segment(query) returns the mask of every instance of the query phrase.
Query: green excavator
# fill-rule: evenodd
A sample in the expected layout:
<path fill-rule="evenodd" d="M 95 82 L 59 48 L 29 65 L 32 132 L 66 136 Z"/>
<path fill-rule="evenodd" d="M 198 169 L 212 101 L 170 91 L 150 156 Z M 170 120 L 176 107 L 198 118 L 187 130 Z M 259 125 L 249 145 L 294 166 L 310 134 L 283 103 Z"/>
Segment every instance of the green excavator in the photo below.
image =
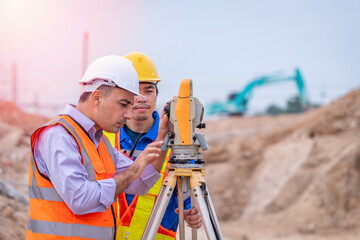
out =
<path fill-rule="evenodd" d="M 305 110 L 309 107 L 309 102 L 303 78 L 299 69 L 295 67 L 295 73 L 292 75 L 287 75 L 283 72 L 281 72 L 256 78 L 248 83 L 242 91 L 230 94 L 228 100 L 224 102 L 215 102 L 205 105 L 205 110 L 208 115 L 215 114 L 238 115 L 242 115 L 246 112 L 248 103 L 255 88 L 260 86 L 281 82 L 295 81 L 296 85 L 299 92 L 299 98 L 301 105 L 302 109 Z"/>

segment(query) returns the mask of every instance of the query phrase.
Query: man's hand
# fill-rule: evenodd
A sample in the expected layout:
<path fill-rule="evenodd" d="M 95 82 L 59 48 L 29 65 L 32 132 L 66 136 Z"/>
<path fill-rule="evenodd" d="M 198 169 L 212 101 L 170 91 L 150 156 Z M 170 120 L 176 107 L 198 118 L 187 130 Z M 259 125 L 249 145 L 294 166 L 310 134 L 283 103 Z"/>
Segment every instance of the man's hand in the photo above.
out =
<path fill-rule="evenodd" d="M 198 228 L 202 226 L 202 221 L 200 213 L 197 206 L 194 207 L 188 210 L 184 210 L 184 216 L 186 223 L 187 221 L 187 226 L 193 228 Z M 175 209 L 175 213 L 178 214 L 179 214 L 179 208 Z"/>
<path fill-rule="evenodd" d="M 113 178 L 115 180 L 116 186 L 115 197 L 119 195 L 122 192 L 135 180 L 140 177 L 144 170 L 144 169 L 147 165 L 152 163 L 159 158 L 161 152 L 160 148 L 163 142 L 161 141 L 156 141 L 148 145 L 136 159 L 129 167 L 129 168 L 122 172 L 115 175 Z"/>
<path fill-rule="evenodd" d="M 173 130 L 173 125 L 170 121 L 168 116 L 164 109 L 165 109 L 166 106 L 170 104 L 170 101 L 168 101 L 165 105 L 160 115 L 160 120 L 158 134 L 157 140 L 164 140 L 164 139 L 166 135 L 169 131 Z"/>
<path fill-rule="evenodd" d="M 159 158 L 161 150 L 160 149 L 160 148 L 163 143 L 162 141 L 156 141 L 147 145 L 145 149 L 139 155 L 134 162 L 135 165 L 139 165 L 142 169 L 143 170 L 148 164 L 152 163 L 157 159 Z M 140 173 L 139 178 L 142 172 Z"/>

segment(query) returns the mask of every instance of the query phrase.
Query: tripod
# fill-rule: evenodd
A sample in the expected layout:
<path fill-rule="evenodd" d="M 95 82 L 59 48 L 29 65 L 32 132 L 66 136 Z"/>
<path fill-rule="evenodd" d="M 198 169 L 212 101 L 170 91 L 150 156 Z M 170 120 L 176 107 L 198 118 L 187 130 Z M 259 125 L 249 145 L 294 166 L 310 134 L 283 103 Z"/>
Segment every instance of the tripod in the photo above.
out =
<path fill-rule="evenodd" d="M 184 192 L 190 192 L 191 198 L 191 207 L 198 206 L 206 232 L 208 239 L 215 240 L 222 240 L 223 238 L 214 208 L 204 179 L 205 173 L 202 155 L 199 151 L 200 147 L 204 151 L 209 148 L 207 143 L 203 135 L 195 132 L 195 128 L 205 128 L 205 124 L 201 122 L 203 116 L 204 108 L 198 99 L 192 96 L 192 79 L 182 79 L 179 91 L 178 97 L 172 99 L 164 108 L 174 128 L 174 131 L 169 131 L 164 140 L 161 150 L 166 151 L 170 146 L 172 154 L 170 161 L 171 165 L 167 170 L 167 175 L 161 188 L 141 239 L 144 240 L 152 240 L 154 239 L 170 199 L 177 182 L 178 190 L 179 222 L 179 228 L 180 240 L 185 240 L 184 223 Z M 197 229 L 192 229 L 192 239 L 197 239 Z"/>
<path fill-rule="evenodd" d="M 199 208 L 199 209 L 208 239 L 215 240 L 219 240 L 223 238 L 214 208 L 204 179 L 205 173 L 205 169 L 199 164 L 182 164 L 174 163 L 168 169 L 168 174 L 164 181 L 156 201 L 141 239 L 144 240 L 150 240 L 154 239 L 168 203 L 175 188 L 176 182 L 178 182 L 178 194 L 179 216 L 179 230 L 180 240 L 185 239 L 184 222 L 184 198 L 183 193 L 190 190 L 191 200 L 191 207 L 195 206 L 195 202 Z M 192 228 L 192 240 L 197 239 L 197 229 Z"/>

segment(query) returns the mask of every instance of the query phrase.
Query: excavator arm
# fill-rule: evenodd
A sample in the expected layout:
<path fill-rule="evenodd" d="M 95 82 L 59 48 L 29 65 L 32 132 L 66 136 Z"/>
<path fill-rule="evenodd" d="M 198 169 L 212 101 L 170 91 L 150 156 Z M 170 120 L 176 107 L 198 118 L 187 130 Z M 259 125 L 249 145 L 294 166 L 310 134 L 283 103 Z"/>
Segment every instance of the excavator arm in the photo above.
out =
<path fill-rule="evenodd" d="M 295 69 L 295 74 L 290 76 L 283 75 L 285 73 L 280 73 L 259 77 L 253 80 L 246 85 L 242 91 L 230 95 L 228 100 L 225 102 L 216 102 L 209 104 L 204 108 L 208 114 L 222 113 L 232 115 L 241 115 L 246 112 L 248 103 L 255 88 L 265 85 L 281 82 L 294 81 L 296 85 L 299 92 L 299 98 L 301 102 L 304 109 L 308 107 L 309 103 L 304 82 L 301 73 L 299 69 Z"/>

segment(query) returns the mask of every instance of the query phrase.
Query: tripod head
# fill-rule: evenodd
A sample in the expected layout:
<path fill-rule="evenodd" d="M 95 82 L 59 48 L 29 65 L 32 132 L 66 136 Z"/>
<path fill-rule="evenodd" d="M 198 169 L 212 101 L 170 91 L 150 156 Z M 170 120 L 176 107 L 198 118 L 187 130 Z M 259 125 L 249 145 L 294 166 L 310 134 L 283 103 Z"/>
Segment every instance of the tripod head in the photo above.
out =
<path fill-rule="evenodd" d="M 165 138 L 161 149 L 165 151 L 170 147 L 172 151 L 172 155 L 170 159 L 170 163 L 188 164 L 191 160 L 195 160 L 196 165 L 204 163 L 202 155 L 199 151 L 200 146 L 203 151 L 209 148 L 207 143 L 203 135 L 195 132 L 195 128 L 205 128 L 205 123 L 202 123 L 204 108 L 200 101 L 197 98 L 193 97 L 192 83 L 192 79 L 182 79 L 181 82 L 178 96 L 172 99 L 170 103 L 164 108 L 171 122 L 174 126 L 174 131 L 169 131 Z"/>

